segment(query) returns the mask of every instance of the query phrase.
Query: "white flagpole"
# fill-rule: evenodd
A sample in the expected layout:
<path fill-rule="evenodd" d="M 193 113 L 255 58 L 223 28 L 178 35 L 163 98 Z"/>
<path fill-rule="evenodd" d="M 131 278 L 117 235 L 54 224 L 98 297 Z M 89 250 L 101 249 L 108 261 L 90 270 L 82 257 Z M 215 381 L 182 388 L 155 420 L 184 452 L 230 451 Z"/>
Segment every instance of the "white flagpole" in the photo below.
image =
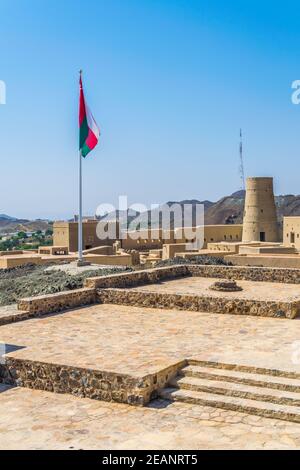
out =
<path fill-rule="evenodd" d="M 81 149 L 79 152 L 79 207 L 78 228 L 78 264 L 82 263 L 83 259 L 82 246 L 83 242 L 82 229 L 82 162 Z"/>
<path fill-rule="evenodd" d="M 78 265 L 80 265 L 83 261 L 82 244 L 83 246 L 82 225 L 82 161 L 81 148 L 79 151 L 79 206 L 78 227 Z M 81 69 L 79 73 L 80 75 L 80 83 L 82 87 L 81 77 L 82 75 L 82 70 Z M 81 94 L 81 90 L 80 88 L 80 92 Z"/>

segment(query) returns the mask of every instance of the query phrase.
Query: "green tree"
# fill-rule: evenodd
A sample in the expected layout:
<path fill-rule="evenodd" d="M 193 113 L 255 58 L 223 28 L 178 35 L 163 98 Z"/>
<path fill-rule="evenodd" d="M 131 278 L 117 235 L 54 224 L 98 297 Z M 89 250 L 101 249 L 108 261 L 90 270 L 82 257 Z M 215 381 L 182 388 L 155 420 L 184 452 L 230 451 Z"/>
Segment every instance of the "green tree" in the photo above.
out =
<path fill-rule="evenodd" d="M 20 231 L 19 233 L 18 231 L 17 238 L 20 239 L 26 239 L 27 237 L 27 236 L 26 232 L 22 231 Z"/>

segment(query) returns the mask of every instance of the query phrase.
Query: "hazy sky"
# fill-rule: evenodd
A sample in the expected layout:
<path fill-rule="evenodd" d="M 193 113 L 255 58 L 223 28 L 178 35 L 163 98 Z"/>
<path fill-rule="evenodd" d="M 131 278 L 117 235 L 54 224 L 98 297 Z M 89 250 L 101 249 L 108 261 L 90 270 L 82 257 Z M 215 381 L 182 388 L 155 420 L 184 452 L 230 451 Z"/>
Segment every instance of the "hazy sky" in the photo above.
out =
<path fill-rule="evenodd" d="M 300 193 L 300 107 L 291 103 L 291 83 L 300 77 L 300 4 L 295 1 L 222 0 L 0 0 L 0 79 L 7 83 L 7 105 L 0 105 L 1 168 L 0 173 L 0 213 L 29 218 L 38 217 L 65 218 L 77 212 L 78 70 L 83 68 L 86 97 L 102 132 L 100 145 L 84 162 L 84 213 L 94 213 L 100 202 L 115 203 L 119 195 L 128 195 L 129 202 L 152 203 L 194 198 L 215 200 L 240 188 L 238 169 L 239 127 L 244 130 L 245 169 L 248 176 L 274 176 L 276 193 Z"/>

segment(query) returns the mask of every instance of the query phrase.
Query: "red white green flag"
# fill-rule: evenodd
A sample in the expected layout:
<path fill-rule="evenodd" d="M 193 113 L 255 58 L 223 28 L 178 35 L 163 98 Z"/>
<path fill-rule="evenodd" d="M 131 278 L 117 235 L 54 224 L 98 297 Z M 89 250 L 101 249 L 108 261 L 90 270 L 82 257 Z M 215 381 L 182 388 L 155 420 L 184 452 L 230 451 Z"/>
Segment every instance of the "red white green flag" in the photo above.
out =
<path fill-rule="evenodd" d="M 79 128 L 80 132 L 79 145 L 79 149 L 83 157 L 87 156 L 89 152 L 95 148 L 99 140 L 100 135 L 100 131 L 86 103 L 84 94 L 81 74 L 79 83 L 80 87 L 79 114 Z"/>

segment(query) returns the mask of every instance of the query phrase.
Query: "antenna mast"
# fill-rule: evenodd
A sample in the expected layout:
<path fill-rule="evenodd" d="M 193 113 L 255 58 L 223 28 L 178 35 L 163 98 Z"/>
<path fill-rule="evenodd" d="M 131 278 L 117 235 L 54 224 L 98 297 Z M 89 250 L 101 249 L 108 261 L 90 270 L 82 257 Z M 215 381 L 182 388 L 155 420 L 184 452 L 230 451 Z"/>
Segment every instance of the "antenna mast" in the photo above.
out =
<path fill-rule="evenodd" d="M 241 184 L 241 189 L 245 190 L 245 178 L 244 170 L 243 151 L 243 146 L 242 133 L 242 129 L 240 129 L 240 162 L 239 169 Z"/>

